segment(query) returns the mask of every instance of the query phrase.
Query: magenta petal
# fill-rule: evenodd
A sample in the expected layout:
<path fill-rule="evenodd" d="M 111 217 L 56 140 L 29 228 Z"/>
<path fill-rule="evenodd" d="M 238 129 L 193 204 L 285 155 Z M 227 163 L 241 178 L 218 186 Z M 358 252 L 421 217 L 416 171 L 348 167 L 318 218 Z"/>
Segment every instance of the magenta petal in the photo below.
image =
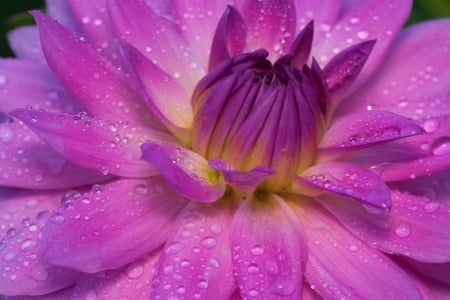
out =
<path fill-rule="evenodd" d="M 24 205 L 40 206 L 43 210 L 35 214 L 31 213 L 28 217 L 22 218 L 18 227 L 9 229 L 4 239 L 0 241 L 0 269 L 3 271 L 0 274 L 0 294 L 7 295 L 40 295 L 52 292 L 74 284 L 79 276 L 79 272 L 56 266 L 51 266 L 42 259 L 43 245 L 41 237 L 42 229 L 49 217 L 49 213 L 46 207 L 51 208 L 55 207 L 55 202 L 59 202 L 60 197 L 56 194 L 49 194 L 47 198 L 39 196 L 33 200 L 31 197 L 21 197 L 9 199 L 5 204 L 9 206 L 9 201 L 14 201 L 18 208 Z M 33 202 L 38 200 L 42 200 L 42 204 Z M 8 214 L 2 214 L 4 217 Z"/>
<path fill-rule="evenodd" d="M 40 12 L 33 12 L 39 28 L 42 45 L 48 64 L 58 79 L 67 89 L 79 101 L 93 114 L 101 118 L 113 120 L 126 120 L 132 123 L 145 124 L 149 121 L 149 116 L 135 91 L 130 86 L 129 79 L 91 46 L 84 42 L 82 38 Z"/>
<path fill-rule="evenodd" d="M 297 192 L 309 195 L 317 195 L 325 192 L 350 197 L 359 201 L 368 209 L 375 209 L 383 211 L 389 210 L 391 206 L 391 199 L 390 192 L 386 184 L 377 176 L 371 172 L 361 168 L 355 165 L 342 162 L 328 162 L 315 165 L 306 170 L 301 176 L 296 178 L 293 187 Z"/>
<path fill-rule="evenodd" d="M 149 139 L 172 141 L 172 138 L 158 131 L 130 125 L 125 122 L 109 122 L 92 118 L 82 113 L 75 115 L 49 113 L 30 110 L 16 110 L 11 114 L 24 122 L 53 148 L 66 158 L 84 167 L 98 171 L 106 175 L 110 173 L 130 177 L 142 177 L 155 174 L 156 170 L 141 159 L 140 144 Z"/>
<path fill-rule="evenodd" d="M 369 83 L 343 103 L 344 107 L 343 112 L 352 112 L 365 110 L 369 107 L 376 109 L 388 110 L 414 119 L 450 113 L 450 99 L 448 94 L 450 82 L 450 66 L 448 57 L 450 56 L 450 33 L 442 28 L 450 28 L 450 20 L 444 19 L 419 24 L 408 28 L 399 35 L 383 63 L 371 79 Z"/>
<path fill-rule="evenodd" d="M 158 265 L 158 272 L 153 281 L 151 299 L 172 299 L 182 294 L 191 296 L 195 299 L 228 299 L 236 287 L 232 273 L 230 237 L 230 225 L 234 206 L 230 205 L 231 199 L 226 199 L 226 203 L 217 203 L 208 205 L 191 202 L 180 214 L 174 226 L 174 230 L 167 242 Z"/>
<path fill-rule="evenodd" d="M 306 233 L 309 252 L 305 272 L 306 279 L 318 294 L 326 299 L 422 299 L 419 291 L 406 273 L 386 256 L 360 241 L 347 231 L 330 215 L 315 203 L 301 200 L 302 206 L 295 209 Z M 355 230 L 360 229 L 356 225 Z"/>
<path fill-rule="evenodd" d="M 363 41 L 371 39 L 377 40 L 377 43 L 370 56 L 364 68 L 352 88 L 354 90 L 369 78 L 382 60 L 398 31 L 400 31 L 409 14 L 412 0 L 381 0 L 377 1 L 365 1 L 363 5 L 358 6 L 355 10 L 348 11 L 333 28 L 317 45 L 313 51 L 323 67 L 336 53 L 350 46 Z"/>
<path fill-rule="evenodd" d="M 425 133 L 421 126 L 411 120 L 390 112 L 382 111 L 368 111 L 364 112 L 351 114 L 342 117 L 333 122 L 331 126 L 325 134 L 320 143 L 320 148 L 325 150 L 330 149 L 341 149 L 354 148 L 358 149 L 375 144 L 402 138 Z"/>
<path fill-rule="evenodd" d="M 80 105 L 73 100 L 59 83 L 47 67 L 38 62 L 22 59 L 0 59 L 0 112 L 8 113 L 15 109 L 30 106 L 37 109 L 44 109 L 52 111 L 59 111 L 70 112 L 79 111 Z"/>
<path fill-rule="evenodd" d="M 67 188 L 76 187 L 108 179 L 107 177 L 103 176 L 98 172 L 83 168 L 72 163 L 59 154 L 38 137 L 25 125 L 21 122 L 11 120 L 0 124 L 0 143 L 1 147 L 0 154 L 0 185 L 14 187 L 40 189 L 44 189 Z"/>
<path fill-rule="evenodd" d="M 150 299 L 150 283 L 155 274 L 155 269 L 159 256 L 159 252 L 153 254 L 137 260 L 130 264 L 118 269 L 104 271 L 93 274 L 85 274 L 78 280 L 71 294 L 70 299 L 76 300 L 101 299 Z"/>
<path fill-rule="evenodd" d="M 243 298 L 270 299 L 299 299 L 302 292 L 302 280 L 304 260 L 307 255 L 307 249 L 304 245 L 302 229 L 298 219 L 282 199 L 272 194 L 268 199 L 255 199 L 249 198 L 240 205 L 233 220 L 231 237 L 233 249 L 233 266 L 236 273 L 236 279 Z"/>
<path fill-rule="evenodd" d="M 422 262 L 441 263 L 450 261 L 450 230 L 450 207 L 443 203 L 433 202 L 425 198 L 399 192 L 392 192 L 392 210 L 387 214 L 373 215 L 363 210 L 359 207 L 331 199 L 320 201 L 333 214 L 338 218 L 345 227 L 365 242 L 380 250 L 390 254 L 399 254 Z"/>
<path fill-rule="evenodd" d="M 195 201 L 206 202 L 212 202 L 218 200 L 225 192 L 226 185 L 215 170 L 209 167 L 206 159 L 196 153 L 181 147 L 172 145 L 167 143 L 162 143 L 154 141 L 150 141 L 142 145 L 142 158 L 147 161 L 159 170 L 175 191 L 185 197 Z"/>
<path fill-rule="evenodd" d="M 45 59 L 44 55 L 42 51 L 38 30 L 36 26 L 24 26 L 13 30 L 8 33 L 8 38 L 9 44 L 17 58 L 27 59 L 42 63 L 45 63 Z"/>
<path fill-rule="evenodd" d="M 273 0 L 263 1 L 245 0 L 242 5 L 241 12 L 247 25 L 248 31 L 247 51 L 252 51 L 261 48 L 267 49 L 272 54 L 268 57 L 271 59 L 276 58 L 287 52 L 295 35 L 296 27 L 295 3 L 291 0 Z"/>
<path fill-rule="evenodd" d="M 292 56 L 292 65 L 299 69 L 301 69 L 307 62 L 311 53 L 313 39 L 314 31 L 314 24 L 312 20 L 305 26 L 295 39 L 289 51 L 288 56 Z"/>
<path fill-rule="evenodd" d="M 338 102 L 345 94 L 353 82 L 361 72 L 376 42 L 375 40 L 371 40 L 363 42 L 351 46 L 343 50 L 331 59 L 326 65 L 323 70 L 324 74 L 332 100 L 335 100 L 330 104 L 335 107 L 339 104 Z"/>
<path fill-rule="evenodd" d="M 65 202 L 63 206 L 55 212 L 45 226 L 42 235 L 45 259 L 53 264 L 70 267 L 91 273 L 120 267 L 134 261 L 160 246 L 167 238 L 173 220 L 185 203 L 179 196 L 172 192 L 161 177 L 152 177 L 144 180 L 123 179 L 101 186 L 96 184 L 89 193 L 81 194 L 75 194 Z"/>
<path fill-rule="evenodd" d="M 219 159 L 213 159 L 209 161 L 209 166 L 214 169 L 222 173 L 226 182 L 232 186 L 237 188 L 240 190 L 253 190 L 263 181 L 271 176 L 275 174 L 275 172 L 269 168 L 265 167 L 257 167 L 245 172 L 238 171 L 230 164 L 223 160 Z"/>
<path fill-rule="evenodd" d="M 247 30 L 245 22 L 237 9 L 231 6 L 228 6 L 217 26 L 212 43 L 208 69 L 212 69 L 223 60 L 228 59 L 243 52 L 246 44 L 246 38 Z"/>
<path fill-rule="evenodd" d="M 447 275 L 450 274 L 450 262 L 442 263 L 425 263 L 412 260 L 403 260 L 407 265 L 411 267 L 419 273 L 445 284 L 450 285 L 450 277 Z"/>
<path fill-rule="evenodd" d="M 143 54 L 151 61 L 157 64 L 164 71 L 178 80 L 186 90 L 189 95 L 198 81 L 204 74 L 204 70 L 192 53 L 190 48 L 179 34 L 174 24 L 166 18 L 159 16 L 143 1 L 133 0 L 124 2 L 117 0 L 108 0 L 108 4 L 109 14 L 116 33 L 116 36 L 137 48 Z"/>

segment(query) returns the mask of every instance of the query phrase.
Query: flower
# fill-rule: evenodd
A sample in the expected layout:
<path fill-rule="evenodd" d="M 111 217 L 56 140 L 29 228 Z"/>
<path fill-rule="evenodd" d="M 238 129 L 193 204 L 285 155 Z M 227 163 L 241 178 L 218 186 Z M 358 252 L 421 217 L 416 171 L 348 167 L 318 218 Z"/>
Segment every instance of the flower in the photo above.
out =
<path fill-rule="evenodd" d="M 229 1 L 47 0 L 48 15 L 33 11 L 38 26 L 20 28 L 12 32 L 9 40 L 18 58 L 0 60 L 0 107 L 3 115 L 0 127 L 0 185 L 4 186 L 0 209 L 2 239 L 0 243 L 0 295 L 48 295 L 49 299 L 310 299 L 423 299 L 444 298 L 449 296 L 450 239 L 449 172 L 450 159 L 449 50 L 449 20 L 437 20 L 401 30 L 412 3 L 407 0 L 350 2 L 297 0 Z"/>

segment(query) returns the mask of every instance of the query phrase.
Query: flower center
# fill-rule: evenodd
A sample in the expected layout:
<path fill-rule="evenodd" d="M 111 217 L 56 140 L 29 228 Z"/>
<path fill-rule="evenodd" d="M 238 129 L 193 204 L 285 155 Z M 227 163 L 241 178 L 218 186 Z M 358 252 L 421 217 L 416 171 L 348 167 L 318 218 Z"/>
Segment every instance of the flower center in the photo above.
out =
<path fill-rule="evenodd" d="M 327 91 L 320 68 L 314 68 L 304 65 L 300 69 L 292 65 L 292 55 L 281 56 L 273 65 L 267 58 L 268 52 L 262 49 L 253 52 L 237 55 L 222 62 L 212 69 L 199 83 L 194 92 L 192 100 L 195 115 L 194 119 L 192 149 L 208 159 L 220 158 L 228 162 L 238 171 L 247 171 L 256 167 L 268 167 L 277 173 L 263 184 L 272 191 L 278 191 L 288 186 L 293 176 L 311 165 L 315 157 L 315 149 L 323 130 L 326 98 Z"/>

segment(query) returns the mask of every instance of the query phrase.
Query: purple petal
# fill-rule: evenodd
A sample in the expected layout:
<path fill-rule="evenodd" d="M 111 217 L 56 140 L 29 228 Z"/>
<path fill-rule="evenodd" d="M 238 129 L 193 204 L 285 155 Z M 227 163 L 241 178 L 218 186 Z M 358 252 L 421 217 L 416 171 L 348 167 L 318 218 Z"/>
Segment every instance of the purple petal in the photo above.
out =
<path fill-rule="evenodd" d="M 226 182 L 232 186 L 240 190 L 253 190 L 263 181 L 276 173 L 274 171 L 266 167 L 257 167 L 245 172 L 236 171 L 234 167 L 225 161 L 220 159 L 213 159 L 209 161 L 209 166 L 214 169 L 222 173 Z"/>
<path fill-rule="evenodd" d="M 446 285 L 450 285 L 450 279 L 448 275 L 450 272 L 450 262 L 442 263 L 425 263 L 412 260 L 402 260 L 409 266 L 419 273 L 431 278 Z"/>
<path fill-rule="evenodd" d="M 448 250 L 450 246 L 450 207 L 443 203 L 433 202 L 426 198 L 399 192 L 392 192 L 392 209 L 388 214 L 373 215 L 363 210 L 359 207 L 331 199 L 320 201 L 334 216 L 338 218 L 345 228 L 356 235 L 360 239 L 378 249 L 390 254 L 399 254 L 422 262 L 439 263 L 450 261 L 450 254 Z"/>
<path fill-rule="evenodd" d="M 109 17 L 106 4 L 106 0 L 88 1 L 90 0 L 69 0 L 69 5 L 72 13 L 76 19 L 78 27 L 82 33 L 95 48 L 116 64 L 120 64 L 117 61 L 121 58 L 117 41 L 116 42 L 115 37 Z"/>
<path fill-rule="evenodd" d="M 284 297 L 291 299 L 299 299 L 302 292 L 302 279 L 304 260 L 307 254 L 304 245 L 302 230 L 297 218 L 283 200 L 277 196 L 273 195 L 266 199 L 255 199 L 249 198 L 240 205 L 233 220 L 231 237 L 233 250 L 233 266 L 236 273 L 236 279 L 243 298 L 272 299 L 280 299 Z"/>
<path fill-rule="evenodd" d="M 412 1 L 408 0 L 378 0 L 380 1 L 370 0 L 359 6 L 354 10 L 348 11 L 334 27 L 331 31 L 326 34 L 324 39 L 321 40 L 313 50 L 314 56 L 318 58 L 321 65 L 325 65 L 335 54 L 350 46 L 365 40 L 377 40 L 377 43 L 368 60 L 365 67 L 352 87 L 353 91 L 369 78 L 383 59 L 385 53 L 390 46 L 397 33 L 402 27 L 409 14 Z"/>
<path fill-rule="evenodd" d="M 135 48 L 131 46 L 125 46 L 127 55 L 130 62 L 129 67 L 137 87 L 141 94 L 141 96 L 155 116 L 170 129 L 176 133 L 181 137 L 185 138 L 187 129 L 191 128 L 192 124 L 193 114 L 189 97 L 183 88 L 177 81 L 149 60 Z"/>
<path fill-rule="evenodd" d="M 356 148 L 358 149 L 380 143 L 390 141 L 424 133 L 424 129 L 415 122 L 403 117 L 390 112 L 382 111 L 368 111 L 366 112 L 356 113 L 344 116 L 334 121 L 329 129 L 324 135 L 320 143 L 320 149 L 339 149 Z"/>
<path fill-rule="evenodd" d="M 291 0 L 273 0 L 261 1 L 245 0 L 242 5 L 241 12 L 247 25 L 248 31 L 247 51 L 252 51 L 261 48 L 268 49 L 271 59 L 276 58 L 287 52 L 295 35 L 296 27 L 295 3 Z"/>
<path fill-rule="evenodd" d="M 150 299 L 150 291 L 149 284 L 155 274 L 155 268 L 159 257 L 159 253 L 156 253 L 137 260 L 130 264 L 118 269 L 105 271 L 93 274 L 85 274 L 79 279 L 71 294 L 70 299 L 95 299 L 108 299 L 113 296 L 116 299 Z"/>
<path fill-rule="evenodd" d="M 312 20 L 305 26 L 295 39 L 288 53 L 288 55 L 292 57 L 292 65 L 300 69 L 306 64 L 311 53 L 313 37 L 314 33 L 314 24 Z"/>
<path fill-rule="evenodd" d="M 360 241 L 347 231 L 330 215 L 315 203 L 301 199 L 301 207 L 294 206 L 299 219 L 303 226 L 307 239 L 309 252 L 305 272 L 306 279 L 318 294 L 326 299 L 387 299 L 391 298 L 406 299 L 421 299 L 419 291 L 406 273 L 386 256 Z M 360 228 L 355 226 L 355 230 Z"/>
<path fill-rule="evenodd" d="M 136 260 L 160 246 L 167 238 L 173 220 L 185 203 L 179 196 L 172 192 L 161 177 L 152 177 L 145 180 L 122 179 L 102 186 L 95 185 L 89 193 L 83 194 L 75 194 L 65 202 L 63 206 L 54 213 L 42 232 L 45 259 L 53 264 L 69 267 L 92 273 L 107 269 L 118 268 Z"/>
<path fill-rule="evenodd" d="M 50 17 L 57 20 L 60 23 L 74 31 L 77 31 L 77 23 L 73 15 L 69 5 L 68 1 L 53 0 L 45 0 L 47 11 Z"/>
<path fill-rule="evenodd" d="M 167 141 L 172 141 L 171 137 L 158 131 L 140 127 L 136 127 L 124 122 L 109 122 L 88 117 L 85 113 L 74 115 L 41 112 L 30 110 L 15 110 L 12 115 L 24 122 L 50 146 L 66 158 L 84 167 L 98 171 L 106 175 L 110 173 L 117 175 L 131 177 L 143 177 L 157 173 L 154 169 L 141 159 L 140 145 L 146 140 L 153 139 Z"/>
<path fill-rule="evenodd" d="M 222 179 L 217 172 L 208 166 L 208 161 L 204 158 L 196 153 L 188 150 L 184 148 L 166 143 L 162 143 L 153 141 L 142 144 L 142 158 L 147 161 L 159 170 L 175 191 L 185 197 L 194 201 L 207 202 L 212 202 L 218 200 L 225 192 L 226 186 Z"/>
<path fill-rule="evenodd" d="M 0 143 L 1 147 L 0 154 L 0 185 L 24 188 L 42 189 L 71 188 L 109 179 L 97 172 L 83 168 L 68 161 L 54 150 L 47 145 L 38 137 L 25 125 L 21 122 L 15 121 L 0 123 Z"/>
<path fill-rule="evenodd" d="M 15 228 L 10 228 L 7 233 L 5 238 L 0 243 L 0 268 L 2 271 L 0 278 L 0 294 L 7 295 L 40 295 L 53 292 L 71 285 L 76 281 L 79 276 L 79 272 L 64 268 L 50 265 L 44 261 L 42 256 L 43 246 L 41 237 L 42 229 L 49 216 L 49 212 L 45 208 L 48 206 L 54 206 L 60 197 L 56 194 L 50 194 L 47 198 L 43 197 L 42 200 L 48 203 L 42 204 L 43 205 L 31 203 L 44 209 L 36 215 L 30 215 L 22 219 L 20 224 Z M 34 200 L 27 197 L 22 198 L 20 197 L 7 200 L 16 202 L 17 206 L 27 205 Z"/>
<path fill-rule="evenodd" d="M 247 30 L 245 22 L 238 10 L 231 6 L 228 6 L 217 26 L 212 43 L 208 69 L 211 69 L 221 62 L 234 56 L 242 53 L 245 47 L 246 41 Z"/>
<path fill-rule="evenodd" d="M 36 26 L 24 26 L 15 29 L 8 33 L 8 38 L 9 44 L 17 58 L 27 59 L 42 63 L 45 63 L 45 59 L 44 55 L 42 51 L 38 30 Z"/>
<path fill-rule="evenodd" d="M 310 195 L 319 195 L 324 192 L 334 194 L 350 197 L 359 201 L 367 208 L 371 210 L 375 209 L 383 211 L 389 210 L 391 206 L 391 198 L 389 190 L 385 183 L 377 176 L 370 172 L 355 165 L 342 162 L 327 162 L 313 166 L 302 173 L 301 177 L 296 178 L 293 186 L 294 190 L 303 193 Z"/>
<path fill-rule="evenodd" d="M 38 109 L 44 109 L 52 111 L 74 112 L 80 110 L 80 105 L 71 98 L 49 70 L 43 65 L 37 62 L 20 59 L 0 59 L 0 111 L 6 113 L 18 108 L 31 107 Z"/>
<path fill-rule="evenodd" d="M 49 65 L 60 82 L 93 114 L 101 118 L 115 120 L 126 120 L 132 123 L 148 124 L 150 118 L 136 92 L 130 87 L 129 80 L 124 74 L 119 71 L 90 45 L 84 42 L 82 38 L 48 17 L 39 12 L 33 12 L 40 31 L 42 45 Z"/>
<path fill-rule="evenodd" d="M 230 237 L 230 223 L 234 210 L 231 202 L 235 199 L 226 199 L 226 202 L 209 205 L 195 203 L 191 202 L 181 213 L 174 225 L 174 230 L 167 242 L 158 265 L 158 272 L 153 281 L 151 299 L 171 299 L 182 294 L 191 296 L 198 299 L 228 299 L 236 287 L 232 273 Z"/>
<path fill-rule="evenodd" d="M 368 58 L 376 42 L 375 40 L 370 40 L 353 45 L 341 51 L 327 63 L 323 70 L 331 96 L 332 100 L 335 100 L 330 104 L 335 107 L 340 103 L 338 101 L 342 98 L 360 73 Z"/>
<path fill-rule="evenodd" d="M 125 2 L 116 0 L 108 0 L 108 7 L 111 20 L 117 36 L 135 47 L 151 61 L 156 64 L 167 73 L 178 80 L 186 90 L 189 95 L 198 81 L 204 74 L 205 69 L 192 54 L 189 46 L 179 34 L 174 24 L 167 19 L 156 14 L 151 8 L 141 1 L 133 0 Z"/>
<path fill-rule="evenodd" d="M 436 20 L 410 27 L 399 35 L 380 68 L 367 85 L 356 93 L 343 103 L 344 107 L 338 112 L 343 113 L 366 110 L 366 108 L 388 110 L 414 119 L 450 113 L 450 100 L 449 96 L 450 74 L 449 54 L 450 44 L 450 35 L 448 31 L 441 29 L 450 27 L 450 20 Z"/>

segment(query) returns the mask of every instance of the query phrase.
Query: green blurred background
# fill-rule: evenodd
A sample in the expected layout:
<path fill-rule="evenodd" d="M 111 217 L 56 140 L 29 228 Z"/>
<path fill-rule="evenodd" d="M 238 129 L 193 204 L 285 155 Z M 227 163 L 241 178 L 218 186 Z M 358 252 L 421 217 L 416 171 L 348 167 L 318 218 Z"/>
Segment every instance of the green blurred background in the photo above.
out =
<path fill-rule="evenodd" d="M 0 0 L 0 56 L 11 56 L 12 54 L 7 44 L 6 37 L 6 33 L 13 28 L 23 24 L 31 24 L 33 20 L 26 11 L 33 9 L 44 9 L 44 0 L 18 0 L 14 1 L 6 0 Z M 414 7 L 408 24 L 412 24 L 421 21 L 435 18 L 450 17 L 450 0 L 414 0 Z M 450 30 L 450 28 L 443 28 L 443 30 Z"/>

